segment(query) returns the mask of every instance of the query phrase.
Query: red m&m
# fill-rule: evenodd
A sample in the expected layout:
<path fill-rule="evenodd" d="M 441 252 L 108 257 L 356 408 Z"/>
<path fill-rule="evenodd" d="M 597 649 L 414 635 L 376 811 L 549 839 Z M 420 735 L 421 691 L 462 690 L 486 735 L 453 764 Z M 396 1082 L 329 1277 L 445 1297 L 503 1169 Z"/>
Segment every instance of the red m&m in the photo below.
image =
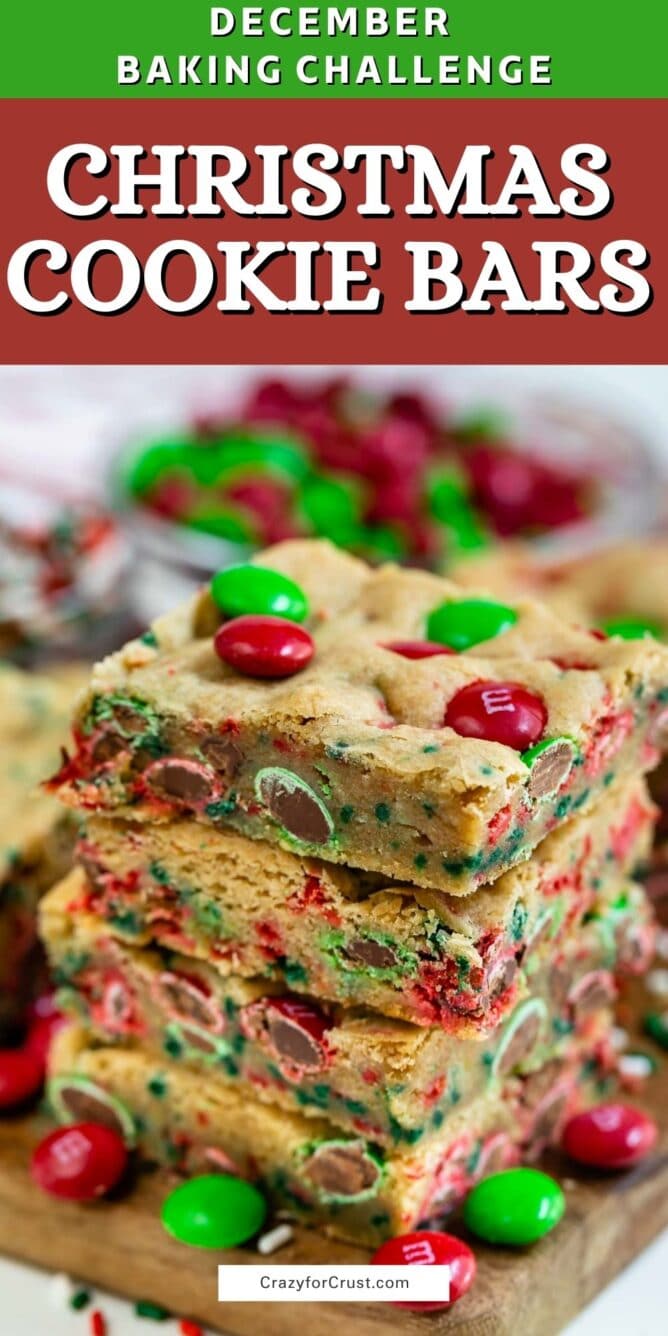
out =
<path fill-rule="evenodd" d="M 0 1050 L 0 1110 L 8 1110 L 19 1107 L 37 1095 L 41 1089 L 44 1079 L 44 1066 L 38 1055 L 24 1048 L 13 1050 Z"/>
<path fill-rule="evenodd" d="M 371 1259 L 372 1264 L 388 1266 L 404 1266 L 447 1265 L 450 1273 L 449 1298 L 438 1301 L 397 1301 L 393 1306 L 418 1311 L 435 1311 L 453 1306 L 470 1288 L 476 1275 L 476 1259 L 470 1248 L 461 1240 L 444 1232 L 423 1230 L 390 1239 L 379 1248 Z"/>
<path fill-rule="evenodd" d="M 519 684 L 511 682 L 479 681 L 460 689 L 450 701 L 445 712 L 444 723 L 460 735 L 500 743 L 520 751 L 526 750 L 540 740 L 547 722 L 547 710 L 542 699 Z"/>
<path fill-rule="evenodd" d="M 307 666 L 314 652 L 314 643 L 308 632 L 298 624 L 281 617 L 248 615 L 235 618 L 219 627 L 214 639 L 214 648 L 219 658 L 241 673 L 254 678 L 272 679 L 289 677 Z"/>
<path fill-rule="evenodd" d="M 571 1118 L 564 1128 L 562 1143 L 564 1151 L 573 1159 L 583 1164 L 602 1169 L 622 1169 L 632 1166 L 645 1157 L 655 1146 L 658 1136 L 657 1124 L 641 1111 L 631 1106 L 619 1103 L 608 1103 L 578 1114 Z"/>
<path fill-rule="evenodd" d="M 79 1201 L 93 1200 L 107 1193 L 118 1183 L 126 1169 L 128 1156 L 126 1147 L 120 1135 L 111 1128 L 95 1123 L 79 1123 L 58 1129 L 43 1139 L 34 1152 L 31 1165 L 32 1177 L 43 1190 L 57 1197 Z"/>

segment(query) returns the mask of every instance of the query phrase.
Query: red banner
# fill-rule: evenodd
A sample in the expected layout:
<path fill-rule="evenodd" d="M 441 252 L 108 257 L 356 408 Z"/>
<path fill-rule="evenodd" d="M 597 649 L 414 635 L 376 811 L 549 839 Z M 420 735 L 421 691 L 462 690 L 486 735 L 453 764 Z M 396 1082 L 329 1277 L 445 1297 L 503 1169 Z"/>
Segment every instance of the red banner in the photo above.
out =
<path fill-rule="evenodd" d="M 587 102 L 314 102 L 4 101 L 6 193 L 2 231 L 1 362 L 197 363 L 291 362 L 295 363 L 664 362 L 668 321 L 668 261 L 665 243 L 666 182 L 656 163 L 667 129 L 665 102 Z M 451 185 L 468 144 L 480 167 L 479 192 L 490 213 L 475 212 L 474 172 L 451 210 L 436 207 L 430 217 L 416 208 L 415 145 L 431 151 Z M 251 164 L 247 173 L 232 162 L 238 210 L 228 206 L 205 214 L 197 178 L 197 146 L 230 145 Z M 367 155 L 357 169 L 333 170 L 329 216 L 320 180 L 310 186 L 293 153 L 305 146 L 329 146 L 352 162 L 351 146 L 387 146 L 382 179 L 374 174 Z M 137 196 L 142 213 L 126 216 L 116 145 L 146 148 L 134 170 L 150 175 L 163 168 L 164 189 L 143 188 Z M 593 146 L 608 155 L 595 174 L 609 202 L 595 209 L 591 186 L 569 175 L 564 162 L 582 163 Z M 520 195 L 517 214 L 503 213 L 498 203 L 508 196 L 509 172 Z M 63 194 L 89 216 L 73 217 L 48 194 L 47 172 L 55 198 Z M 71 145 L 95 146 L 68 165 L 56 155 Z M 529 183 L 520 170 L 524 159 L 512 145 L 528 149 Z M 364 206 L 371 196 L 385 200 L 390 213 Z M 245 264 L 255 267 L 247 288 L 237 281 Z M 235 286 L 250 308 L 231 310 Z M 530 213 L 538 182 L 544 205 Z M 323 216 L 304 216 L 300 204 L 307 210 L 323 204 Z M 345 186 L 345 198 L 336 209 L 336 181 Z M 254 259 L 261 245 L 269 246 L 262 267 Z M 95 251 L 101 242 L 111 243 L 113 255 Z M 151 148 L 168 145 L 158 162 Z M 389 146 L 401 148 L 393 163 Z"/>

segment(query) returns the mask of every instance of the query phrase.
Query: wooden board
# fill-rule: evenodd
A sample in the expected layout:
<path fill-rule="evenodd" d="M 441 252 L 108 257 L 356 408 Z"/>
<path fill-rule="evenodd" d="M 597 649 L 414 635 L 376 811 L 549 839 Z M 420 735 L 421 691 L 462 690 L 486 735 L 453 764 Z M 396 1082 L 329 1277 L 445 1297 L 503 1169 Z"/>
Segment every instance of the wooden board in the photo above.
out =
<path fill-rule="evenodd" d="M 45 1129 L 37 1117 L 0 1122 L 0 1252 L 54 1271 L 61 1271 L 131 1299 L 152 1299 L 179 1315 L 187 1315 L 228 1336 L 257 1336 L 258 1322 L 273 1336 L 292 1336 L 304 1329 L 316 1336 L 339 1336 L 343 1324 L 357 1336 L 411 1336 L 428 1331 L 431 1336 L 554 1336 L 668 1224 L 668 1062 L 663 1061 L 638 1101 L 664 1125 L 661 1145 L 651 1158 L 629 1174 L 605 1176 L 579 1171 L 555 1154 L 545 1164 L 564 1184 L 569 1206 L 558 1229 L 530 1251 L 512 1251 L 487 1248 L 474 1242 L 479 1268 L 475 1288 L 450 1311 L 426 1318 L 379 1304 L 273 1304 L 269 1323 L 264 1306 L 262 1320 L 256 1304 L 219 1304 L 216 1297 L 218 1261 L 248 1262 L 261 1260 L 252 1250 L 213 1254 L 185 1248 L 168 1239 L 159 1222 L 159 1206 L 172 1181 L 165 1172 L 144 1173 L 117 1199 L 87 1207 L 47 1198 L 32 1184 L 27 1168 L 32 1148 Z M 285 1263 L 364 1262 L 364 1251 L 330 1242 L 309 1231 L 297 1231 L 294 1242 L 267 1260 L 267 1266 Z M 634 1014 L 649 1008 L 639 994 L 633 1001 Z M 641 1048 L 650 1052 L 652 1045 L 643 1039 Z"/>

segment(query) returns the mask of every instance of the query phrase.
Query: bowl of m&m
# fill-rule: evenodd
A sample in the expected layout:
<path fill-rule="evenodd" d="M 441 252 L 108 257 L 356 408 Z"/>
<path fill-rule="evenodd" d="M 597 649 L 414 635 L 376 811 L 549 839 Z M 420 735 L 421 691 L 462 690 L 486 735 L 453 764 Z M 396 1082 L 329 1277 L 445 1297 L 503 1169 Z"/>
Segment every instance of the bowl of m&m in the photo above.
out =
<path fill-rule="evenodd" d="M 633 529 L 641 512 L 646 520 L 652 459 L 620 427 L 592 412 L 562 404 L 511 413 L 482 403 L 448 408 L 420 392 L 370 390 L 355 379 L 319 381 L 285 378 L 253 383 L 233 413 L 206 413 L 181 429 L 133 444 L 116 463 L 115 489 L 147 568 L 171 569 L 171 596 L 181 580 L 184 594 L 214 569 L 288 537 L 323 537 L 375 564 L 391 560 L 441 571 L 468 554 L 505 540 L 531 541 L 550 553 L 591 545 L 600 529 L 618 536 Z M 155 610 L 154 592 L 147 602 Z"/>

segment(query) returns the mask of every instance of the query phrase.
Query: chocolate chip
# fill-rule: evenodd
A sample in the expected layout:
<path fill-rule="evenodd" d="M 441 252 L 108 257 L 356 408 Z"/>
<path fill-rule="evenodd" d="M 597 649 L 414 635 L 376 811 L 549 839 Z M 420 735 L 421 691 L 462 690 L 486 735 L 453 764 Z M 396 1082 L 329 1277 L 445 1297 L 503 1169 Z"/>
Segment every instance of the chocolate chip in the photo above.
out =
<path fill-rule="evenodd" d="M 395 953 L 389 946 L 369 938 L 355 938 L 344 947 L 346 956 L 359 963 L 377 969 L 390 969 L 395 967 L 398 963 Z"/>
<path fill-rule="evenodd" d="M 211 1029 L 218 1019 L 218 1008 L 208 997 L 200 993 L 196 985 L 171 973 L 166 973 L 159 976 L 156 987 L 159 996 L 168 1009 L 180 1019 L 188 1019 L 207 1029 Z"/>
<path fill-rule="evenodd" d="M 522 1021 L 518 1022 L 499 1058 L 496 1068 L 497 1075 L 504 1076 L 513 1071 L 523 1059 L 527 1058 L 532 1052 L 535 1046 L 542 1028 L 542 1015 L 537 1009 L 528 1013 Z"/>
<path fill-rule="evenodd" d="M 575 750 L 570 742 L 565 740 L 556 742 L 536 757 L 531 767 L 527 788 L 532 799 L 539 799 L 555 793 L 566 778 L 572 767 Z"/>
<path fill-rule="evenodd" d="M 326 1143 L 314 1152 L 305 1164 L 305 1174 L 311 1182 L 326 1198 L 353 1199 L 363 1194 L 369 1194 L 379 1181 L 379 1167 L 366 1153 L 362 1143 Z"/>
<path fill-rule="evenodd" d="M 121 752 L 127 749 L 127 741 L 119 734 L 104 730 L 91 745 L 91 757 L 96 764 L 103 764 L 111 760 Z"/>
<path fill-rule="evenodd" d="M 555 1010 L 559 1013 L 564 1012 L 573 980 L 571 972 L 561 963 L 555 963 L 550 967 L 548 982 L 549 994 Z"/>
<path fill-rule="evenodd" d="M 60 1102 L 67 1112 L 71 1114 L 74 1122 L 91 1122 L 105 1126 L 118 1133 L 121 1137 L 125 1137 L 126 1131 L 120 1118 L 116 1112 L 102 1096 L 98 1098 L 91 1092 L 74 1086 L 65 1086 L 60 1091 Z"/>
<path fill-rule="evenodd" d="M 144 716 L 127 705 L 118 705 L 114 711 L 114 719 L 117 724 L 124 733 L 133 736 L 137 736 L 146 731 L 147 727 L 147 723 Z"/>
<path fill-rule="evenodd" d="M 554 1093 L 539 1110 L 531 1132 L 531 1141 L 544 1142 L 553 1140 L 557 1132 L 566 1109 L 568 1102 L 568 1095 L 566 1091 L 562 1090 Z"/>
<path fill-rule="evenodd" d="M 213 733 L 207 735 L 200 741 L 199 748 L 209 763 L 213 766 L 224 785 L 230 784 L 240 768 L 242 757 L 240 749 L 227 737 Z"/>
<path fill-rule="evenodd" d="M 300 1067 L 310 1070 L 320 1070 L 323 1065 L 323 1053 L 319 1044 L 302 1029 L 277 1013 L 273 1013 L 268 1018 L 267 1027 L 270 1039 L 280 1058 L 286 1059 Z"/>
<path fill-rule="evenodd" d="M 146 775 L 146 782 L 162 797 L 179 800 L 187 804 L 197 805 L 212 797 L 217 787 L 216 777 L 213 772 L 195 762 L 173 758 L 167 758 L 153 763 Z"/>
<path fill-rule="evenodd" d="M 604 971 L 597 971 L 584 976 L 570 993 L 569 1000 L 573 1009 L 574 1016 L 579 1019 L 608 1005 L 614 1000 L 615 994 L 614 984 L 610 976 Z"/>
<path fill-rule="evenodd" d="M 260 799 L 274 819 L 288 832 L 305 844 L 319 845 L 326 843 L 330 838 L 333 828 L 331 817 L 317 796 L 304 781 L 290 772 L 277 767 L 261 771 L 256 780 L 256 787 Z"/>
<path fill-rule="evenodd" d="M 531 1109 L 536 1107 L 558 1077 L 561 1067 L 559 1060 L 555 1059 L 545 1064 L 534 1072 L 522 1077 L 522 1102 L 526 1108 Z"/>

